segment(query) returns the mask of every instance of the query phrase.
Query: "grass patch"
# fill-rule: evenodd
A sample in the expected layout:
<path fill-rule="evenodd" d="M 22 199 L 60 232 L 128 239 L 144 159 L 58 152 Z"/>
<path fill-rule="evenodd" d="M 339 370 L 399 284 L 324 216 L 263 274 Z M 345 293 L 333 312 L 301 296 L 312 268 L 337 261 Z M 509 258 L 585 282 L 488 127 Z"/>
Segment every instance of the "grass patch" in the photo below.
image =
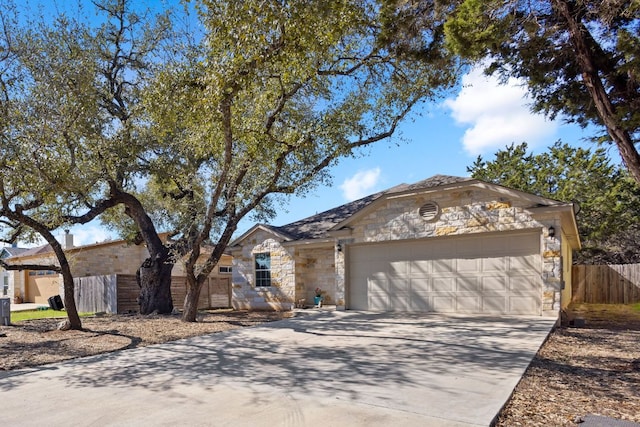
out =
<path fill-rule="evenodd" d="M 28 320 L 48 318 L 66 318 L 67 316 L 66 311 L 58 311 L 50 309 L 46 309 L 44 310 L 32 310 L 12 312 L 11 315 L 11 322 L 19 322 Z M 92 315 L 94 313 L 79 313 L 79 317 L 86 317 Z"/>

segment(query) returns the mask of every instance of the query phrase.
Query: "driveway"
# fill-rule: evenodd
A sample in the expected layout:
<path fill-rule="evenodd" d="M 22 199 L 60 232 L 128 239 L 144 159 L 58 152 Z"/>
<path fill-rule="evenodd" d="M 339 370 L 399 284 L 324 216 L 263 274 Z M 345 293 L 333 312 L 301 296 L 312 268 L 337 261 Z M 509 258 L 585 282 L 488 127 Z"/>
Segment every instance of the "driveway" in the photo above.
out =
<path fill-rule="evenodd" d="M 389 426 L 488 426 L 499 411 L 552 327 L 555 319 L 536 317 L 505 317 L 449 316 L 430 314 L 378 314 L 347 312 L 304 312 L 295 318 L 227 332 L 50 365 L 36 369 L 0 373 L 0 419 L 2 425 L 169 426 L 179 425 L 200 426 Z"/>

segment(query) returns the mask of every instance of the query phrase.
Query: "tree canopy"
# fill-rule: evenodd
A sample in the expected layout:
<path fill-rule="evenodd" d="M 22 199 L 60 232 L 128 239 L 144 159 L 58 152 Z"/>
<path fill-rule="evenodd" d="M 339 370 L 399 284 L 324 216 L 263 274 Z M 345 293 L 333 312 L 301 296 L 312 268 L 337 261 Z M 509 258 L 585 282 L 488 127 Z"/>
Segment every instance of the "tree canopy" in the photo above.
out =
<path fill-rule="evenodd" d="M 171 267 L 176 262 L 184 263 L 188 283 L 183 320 L 194 321 L 201 286 L 225 250 L 240 220 L 252 212 L 268 217 L 287 194 L 301 194 L 330 179 L 327 169 L 345 156 L 358 155 L 358 148 L 389 138 L 416 103 L 436 97 L 456 82 L 456 61 L 444 50 L 441 13 L 432 5 L 421 17 L 432 28 L 412 35 L 412 47 L 420 46 L 421 58 L 384 37 L 398 10 L 370 1 L 196 1 L 203 37 L 196 40 L 179 28 L 170 28 L 168 19 L 135 13 L 129 0 L 105 0 L 94 4 L 103 17 L 98 26 L 65 16 L 33 28 L 16 28 L 15 69 L 21 83 L 12 92 L 16 115 L 11 116 L 5 135 L 21 153 L 17 157 L 33 176 L 33 184 L 44 190 L 28 194 L 39 202 L 39 221 L 52 226 L 89 221 L 117 206 L 135 226 L 151 255 L 140 268 L 141 313 L 172 311 L 170 291 Z M 172 236 L 170 243 L 160 240 L 159 231 L 168 231 Z"/>
<path fill-rule="evenodd" d="M 511 145 L 497 152 L 493 161 L 486 161 L 479 157 L 467 170 L 475 178 L 565 202 L 576 202 L 578 206 L 577 221 L 583 248 L 576 256 L 575 260 L 582 263 L 631 263 L 640 261 L 640 251 L 637 247 L 637 239 L 640 235 L 640 187 L 631 179 L 626 171 L 612 164 L 602 148 L 594 150 L 573 147 L 558 141 L 545 152 L 535 155 L 528 151 L 528 144 Z"/>
<path fill-rule="evenodd" d="M 433 59 L 429 62 L 419 60 L 381 42 L 380 9 L 373 1 L 310 2 L 246 2 L 202 1 L 199 14 L 207 32 L 195 55 L 171 64 L 158 75 L 145 100 L 155 138 L 164 143 L 149 161 L 155 190 L 160 189 L 165 199 L 180 205 L 171 212 L 182 212 L 178 243 L 174 247 L 185 261 L 188 287 L 187 296 L 194 304 L 201 285 L 225 249 L 240 220 L 253 211 L 268 216 L 277 203 L 277 195 L 300 194 L 329 179 L 327 169 L 343 157 L 357 154 L 356 149 L 391 137 L 399 123 L 417 102 L 433 98 L 456 81 L 454 62 L 444 51 L 442 37 L 432 32 L 424 35 L 423 43 Z M 212 251 L 203 258 L 201 248 L 209 241 Z M 432 22 L 441 22 L 433 10 Z"/>
<path fill-rule="evenodd" d="M 632 177 L 640 184 L 640 158 L 636 145 L 640 136 L 640 2 L 636 0 L 607 1 L 595 0 L 553 0 L 535 1 L 513 0 L 457 0 L 448 3 L 455 6 L 445 26 L 448 45 L 465 59 L 486 64 L 487 73 L 496 73 L 504 79 L 511 77 L 521 78 L 526 83 L 533 98 L 533 109 L 553 117 L 560 115 L 568 121 L 607 130 L 596 139 L 615 143 Z"/>

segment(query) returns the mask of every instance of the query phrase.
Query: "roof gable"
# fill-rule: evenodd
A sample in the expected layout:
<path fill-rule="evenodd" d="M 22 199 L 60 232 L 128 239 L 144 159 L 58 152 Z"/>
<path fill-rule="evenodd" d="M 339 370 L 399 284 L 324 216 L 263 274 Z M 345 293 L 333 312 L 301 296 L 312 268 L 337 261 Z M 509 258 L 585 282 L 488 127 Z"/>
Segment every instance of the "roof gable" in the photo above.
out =
<path fill-rule="evenodd" d="M 335 225 L 331 230 L 337 230 L 346 227 L 356 220 L 369 213 L 381 204 L 390 199 L 396 199 L 408 197 L 414 197 L 418 195 L 426 195 L 437 192 L 456 190 L 460 190 L 473 187 L 494 193 L 506 198 L 523 200 L 531 204 L 532 207 L 537 206 L 562 206 L 567 205 L 566 203 L 546 198 L 525 192 L 471 178 L 456 177 L 437 175 L 435 177 L 406 186 L 400 191 L 386 192 L 384 195 L 340 223 Z"/>
<path fill-rule="evenodd" d="M 468 177 L 461 177 L 445 175 L 435 175 L 424 180 L 411 184 L 402 184 L 297 221 L 281 226 L 273 226 L 259 223 L 234 241 L 231 246 L 237 245 L 258 229 L 264 230 L 280 237 L 285 241 L 322 239 L 331 237 L 330 232 L 341 229 L 363 215 L 369 212 L 385 200 L 398 197 L 410 197 L 417 194 L 428 194 L 432 192 L 443 191 L 468 187 L 473 187 L 497 193 L 503 196 L 527 200 L 533 206 L 547 206 L 566 205 L 565 203 L 482 181 Z"/>
<path fill-rule="evenodd" d="M 0 251 L 0 258 L 3 259 L 8 258 L 19 255 L 29 250 L 28 248 L 21 248 L 12 246 L 10 247 L 3 247 Z"/>

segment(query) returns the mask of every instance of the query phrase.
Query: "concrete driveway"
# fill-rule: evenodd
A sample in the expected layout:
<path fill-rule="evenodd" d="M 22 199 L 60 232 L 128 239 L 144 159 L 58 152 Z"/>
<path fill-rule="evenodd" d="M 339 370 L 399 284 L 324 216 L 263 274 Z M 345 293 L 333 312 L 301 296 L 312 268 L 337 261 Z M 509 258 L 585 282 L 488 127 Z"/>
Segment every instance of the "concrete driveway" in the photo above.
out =
<path fill-rule="evenodd" d="M 355 312 L 303 312 L 299 317 L 260 326 L 50 365 L 37 369 L 0 373 L 0 424 L 17 426 L 66 425 L 103 426 L 174 426 L 391 426 L 488 426 L 507 399 L 554 323 L 554 319 L 535 317 L 505 317 L 449 316 L 429 314 L 378 314 Z"/>

